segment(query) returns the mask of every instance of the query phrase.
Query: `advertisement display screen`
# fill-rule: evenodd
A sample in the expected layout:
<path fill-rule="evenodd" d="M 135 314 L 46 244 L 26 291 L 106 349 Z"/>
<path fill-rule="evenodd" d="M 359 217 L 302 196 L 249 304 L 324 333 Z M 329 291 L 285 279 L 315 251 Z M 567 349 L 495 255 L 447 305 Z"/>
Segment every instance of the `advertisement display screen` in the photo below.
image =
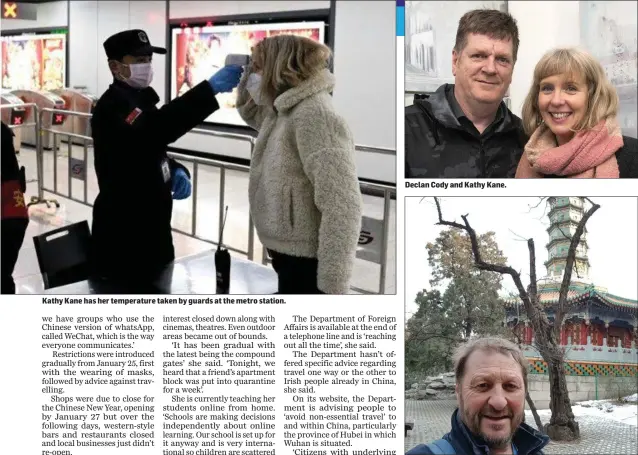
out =
<path fill-rule="evenodd" d="M 265 38 L 282 34 L 292 34 L 306 37 L 324 43 L 325 22 L 308 22 L 207 26 L 201 27 L 176 28 L 172 30 L 171 51 L 171 100 L 179 96 L 204 80 L 208 80 L 214 73 L 222 67 L 228 54 L 251 54 L 251 48 Z M 205 122 L 236 126 L 246 126 L 236 110 L 236 89 L 229 93 L 217 94 L 217 100 L 221 108 L 207 118 Z"/>
<path fill-rule="evenodd" d="M 12 90 L 22 89 L 27 90 L 44 90 L 49 91 L 66 87 L 66 34 L 57 34 L 3 36 L 1 40 L 2 46 L 2 88 Z"/>

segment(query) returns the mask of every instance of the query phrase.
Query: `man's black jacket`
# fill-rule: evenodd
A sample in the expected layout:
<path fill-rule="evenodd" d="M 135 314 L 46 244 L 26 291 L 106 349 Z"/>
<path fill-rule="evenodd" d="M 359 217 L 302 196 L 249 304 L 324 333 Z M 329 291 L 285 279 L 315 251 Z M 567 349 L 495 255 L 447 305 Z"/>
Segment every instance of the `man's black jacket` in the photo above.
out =
<path fill-rule="evenodd" d="M 172 206 L 171 180 L 177 167 L 189 172 L 181 165 L 167 156 L 166 147 L 199 124 L 219 107 L 212 89 L 207 80 L 158 109 L 159 96 L 151 87 L 139 91 L 116 79 L 96 104 L 91 121 L 95 158 L 95 166 L 99 187 L 99 193 L 94 203 L 92 233 L 92 263 L 96 274 L 104 277 L 141 279 L 143 275 L 153 276 L 174 259 L 171 226 Z"/>
<path fill-rule="evenodd" d="M 486 443 L 481 438 L 470 433 L 458 414 L 458 409 L 453 412 L 451 423 L 451 431 L 443 436 L 453 447 L 456 455 L 490 455 L 490 450 Z M 543 435 L 525 423 L 522 423 L 514 434 L 512 441 L 516 447 L 518 455 L 543 455 L 542 449 L 548 444 L 549 438 Z M 405 455 L 430 455 L 434 453 L 425 444 L 421 444 L 408 451 Z"/>
<path fill-rule="evenodd" d="M 521 120 L 510 112 L 502 101 L 499 107 L 495 120 L 481 135 L 460 109 L 454 97 L 454 84 L 444 84 L 435 93 L 419 100 L 405 109 L 405 178 L 510 178 L 514 177 L 518 163 L 528 139 L 523 130 Z"/>
<path fill-rule="evenodd" d="M 20 167 L 17 159 L 13 142 L 14 135 L 12 131 L 6 124 L 1 123 L 1 160 L 2 210 L 1 228 L 2 232 L 0 245 L 1 257 L 1 294 L 15 294 L 15 283 L 12 276 L 26 232 L 29 221 L 28 209 L 23 195 L 26 190 L 25 167 Z"/>

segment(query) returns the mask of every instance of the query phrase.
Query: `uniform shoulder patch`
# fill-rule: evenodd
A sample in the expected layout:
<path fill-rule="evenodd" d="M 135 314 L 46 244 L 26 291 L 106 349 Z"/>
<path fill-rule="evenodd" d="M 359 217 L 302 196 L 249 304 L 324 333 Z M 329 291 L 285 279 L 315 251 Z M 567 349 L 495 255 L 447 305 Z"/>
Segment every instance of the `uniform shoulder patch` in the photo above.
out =
<path fill-rule="evenodd" d="M 133 123 L 139 116 L 142 112 L 142 110 L 136 107 L 131 113 L 129 113 L 125 120 L 128 124 L 133 124 Z"/>

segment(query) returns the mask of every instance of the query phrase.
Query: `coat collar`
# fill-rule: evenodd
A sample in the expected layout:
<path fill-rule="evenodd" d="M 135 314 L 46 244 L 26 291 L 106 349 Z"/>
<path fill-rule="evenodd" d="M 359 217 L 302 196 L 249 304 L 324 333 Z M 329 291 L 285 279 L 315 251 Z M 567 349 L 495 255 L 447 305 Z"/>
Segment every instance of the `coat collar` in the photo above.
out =
<path fill-rule="evenodd" d="M 450 434 L 450 439 L 459 443 L 468 455 L 485 455 L 490 453 L 490 450 L 486 443 L 481 437 L 473 435 L 462 421 L 459 414 L 459 410 L 455 409 L 451 419 L 452 427 Z M 549 441 L 548 437 L 535 430 L 529 425 L 522 423 L 518 428 L 513 437 L 513 442 L 517 449 L 518 455 L 530 455 L 537 454 Z"/>
<path fill-rule="evenodd" d="M 335 84 L 335 76 L 327 69 L 325 69 L 306 80 L 302 82 L 298 85 L 289 89 L 277 97 L 274 102 L 274 108 L 279 112 L 285 112 L 291 109 L 301 101 L 320 92 L 331 92 Z"/>
<path fill-rule="evenodd" d="M 151 87 L 140 89 L 135 88 L 124 82 L 117 79 L 114 79 L 111 87 L 118 92 L 122 94 L 129 99 L 133 99 L 144 106 L 151 105 L 156 105 L 160 100 L 160 99 L 156 91 Z"/>
<path fill-rule="evenodd" d="M 433 93 L 429 95 L 424 99 L 418 100 L 414 104 L 419 107 L 447 128 L 465 130 L 465 127 L 460 123 L 459 119 L 466 116 L 462 111 L 454 99 L 455 107 L 451 106 L 449 98 L 454 97 L 454 84 L 443 84 Z M 521 119 L 512 114 L 503 101 L 501 101 L 497 115 L 493 123 L 496 127 L 495 132 L 503 132 L 522 127 Z"/>

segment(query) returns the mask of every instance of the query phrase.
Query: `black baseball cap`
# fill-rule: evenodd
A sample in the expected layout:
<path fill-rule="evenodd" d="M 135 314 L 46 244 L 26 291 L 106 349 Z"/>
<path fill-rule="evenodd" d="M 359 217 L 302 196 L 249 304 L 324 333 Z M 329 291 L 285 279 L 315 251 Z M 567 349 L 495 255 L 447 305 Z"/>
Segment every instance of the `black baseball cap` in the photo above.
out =
<path fill-rule="evenodd" d="M 126 55 L 139 56 L 151 55 L 152 53 L 163 54 L 167 53 L 166 49 L 152 46 L 146 32 L 140 29 L 133 29 L 120 32 L 108 38 L 103 44 L 105 50 L 108 58 L 117 60 Z"/>

